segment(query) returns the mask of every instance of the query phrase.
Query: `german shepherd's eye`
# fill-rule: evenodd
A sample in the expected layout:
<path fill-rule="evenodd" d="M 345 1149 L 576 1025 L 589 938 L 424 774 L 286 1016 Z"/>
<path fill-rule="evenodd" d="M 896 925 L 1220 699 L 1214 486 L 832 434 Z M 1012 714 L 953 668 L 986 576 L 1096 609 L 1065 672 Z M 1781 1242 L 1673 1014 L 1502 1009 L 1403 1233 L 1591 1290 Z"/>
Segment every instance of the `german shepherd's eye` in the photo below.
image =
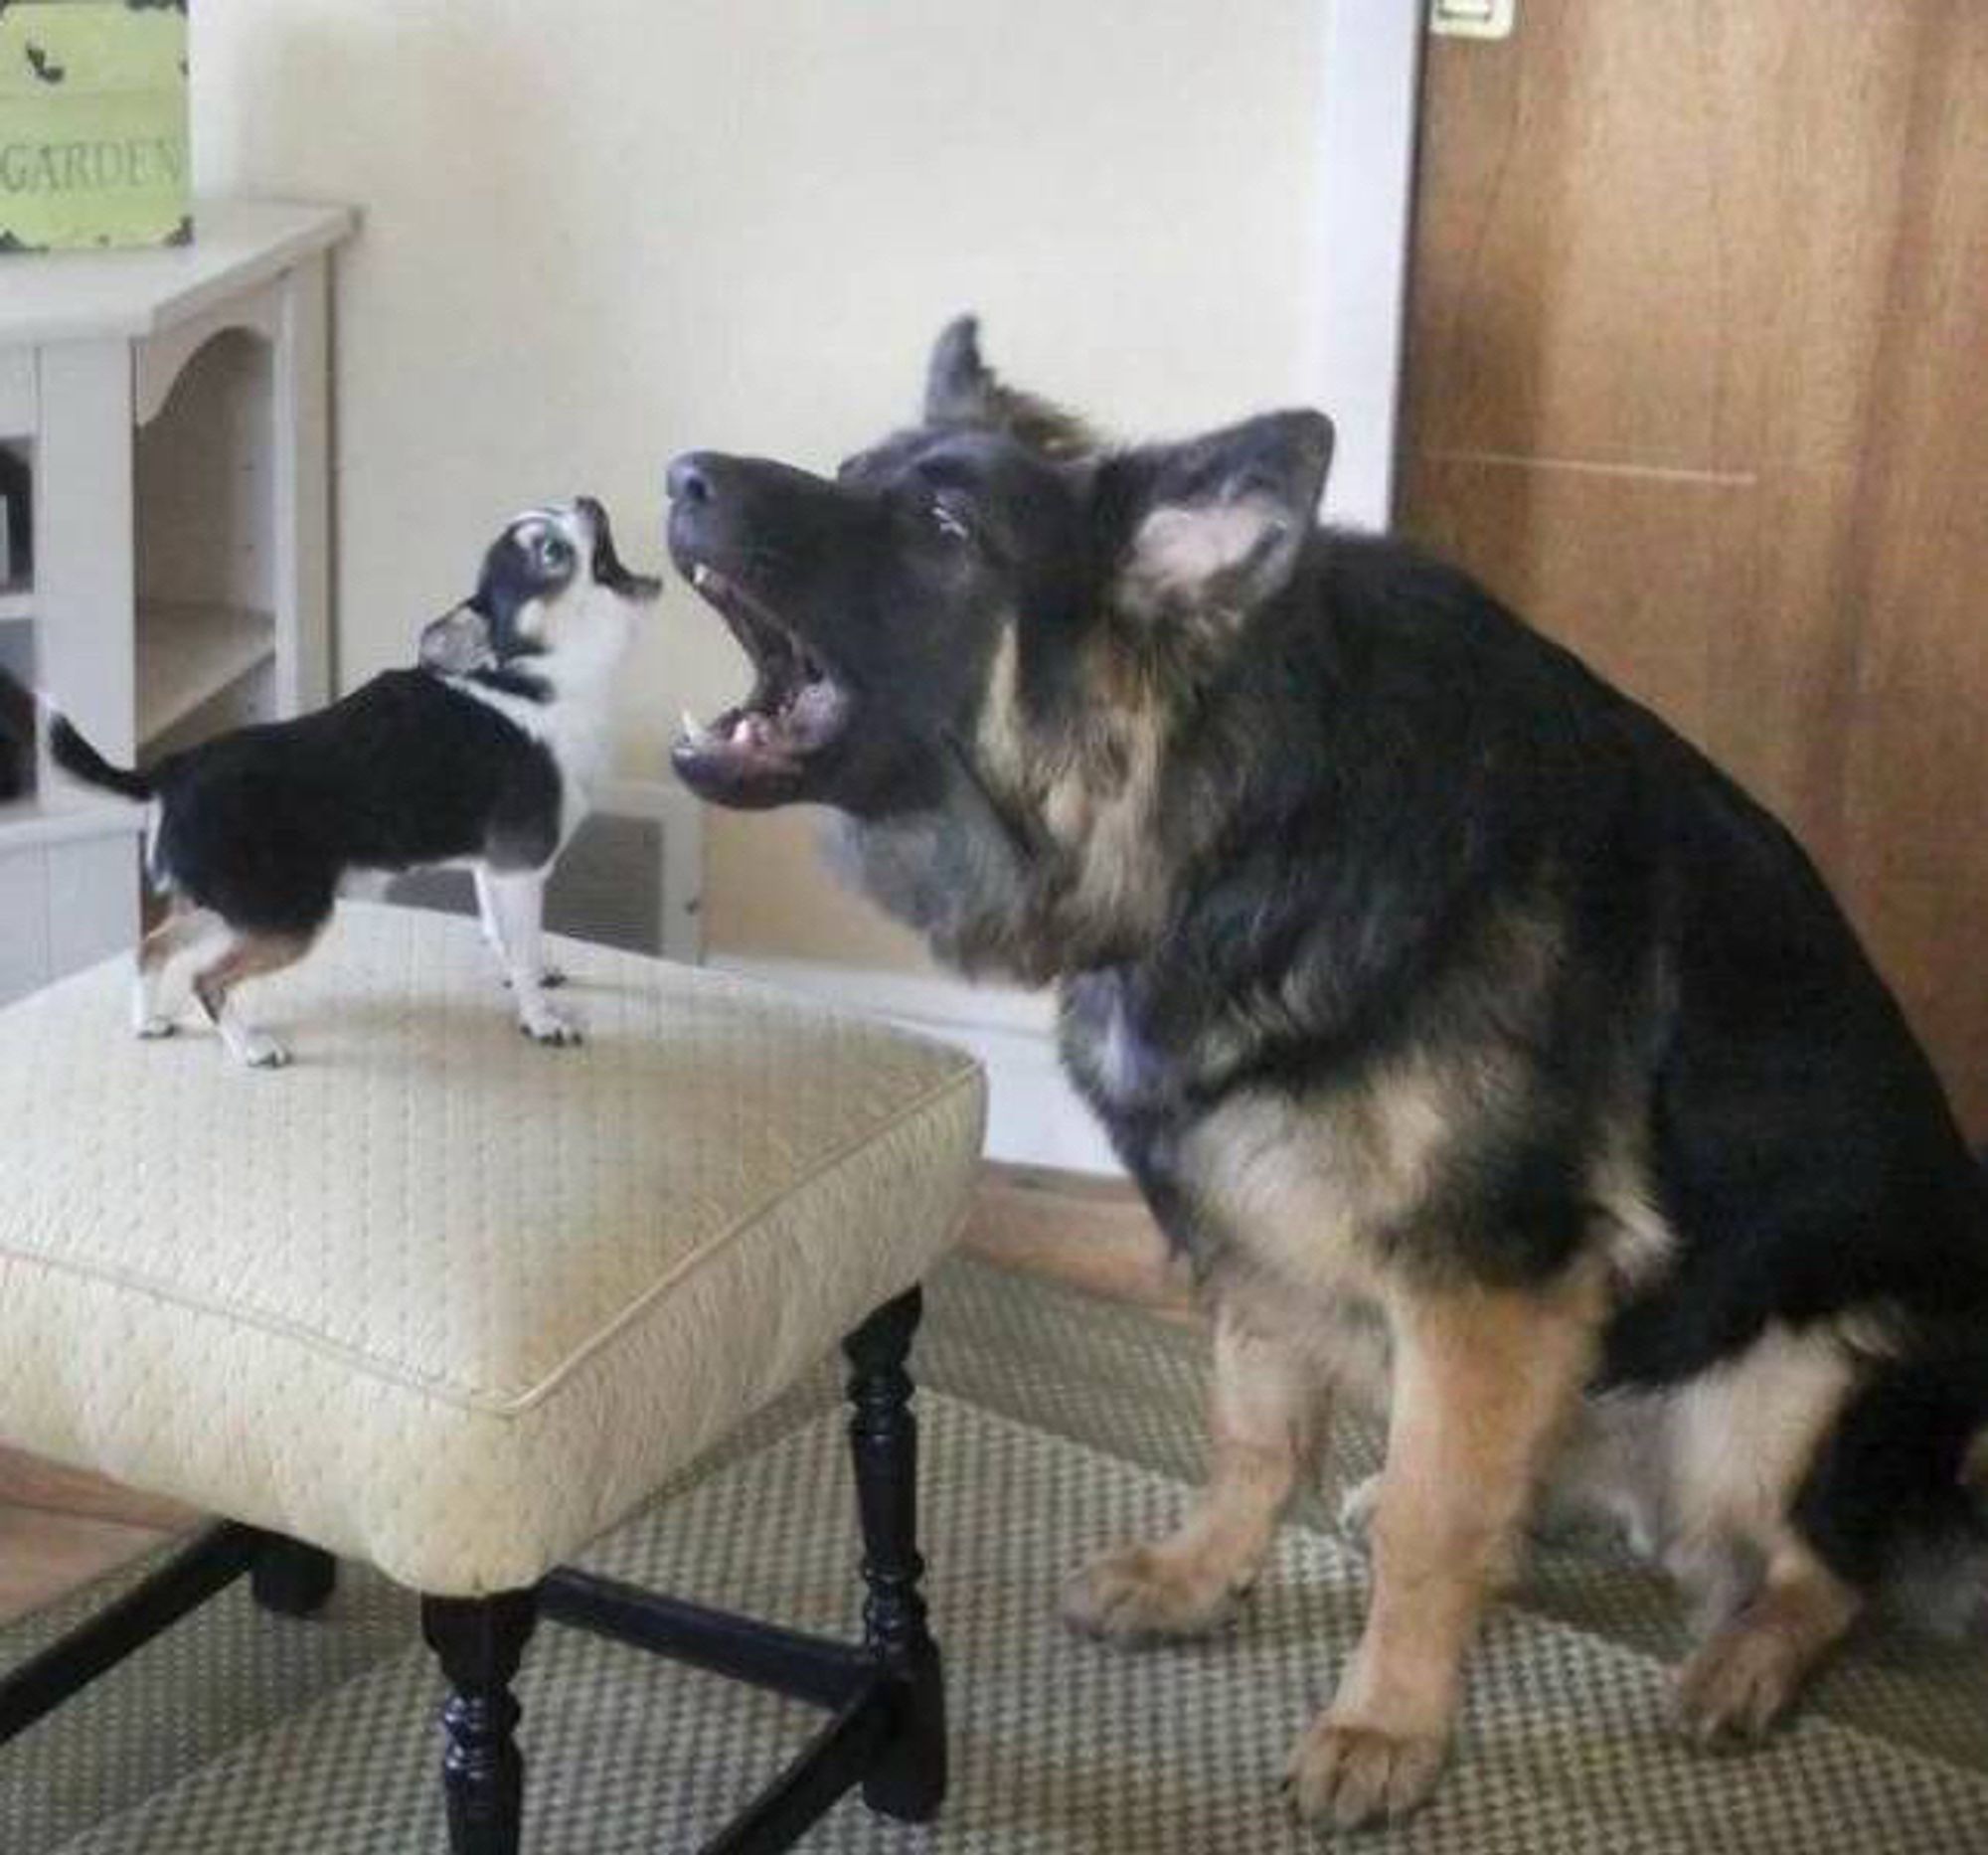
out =
<path fill-rule="evenodd" d="M 964 514 L 954 501 L 940 495 L 931 498 L 927 508 L 928 518 L 939 533 L 952 540 L 961 541 L 971 540 L 971 528 Z"/>

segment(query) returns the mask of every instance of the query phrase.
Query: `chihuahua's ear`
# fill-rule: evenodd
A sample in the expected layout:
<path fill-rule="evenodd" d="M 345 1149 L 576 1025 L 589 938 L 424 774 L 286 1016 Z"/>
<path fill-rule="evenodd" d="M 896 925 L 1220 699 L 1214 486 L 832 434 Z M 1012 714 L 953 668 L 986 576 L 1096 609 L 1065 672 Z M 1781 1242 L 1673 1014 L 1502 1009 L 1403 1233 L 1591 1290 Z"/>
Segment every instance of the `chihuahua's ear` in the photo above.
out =
<path fill-rule="evenodd" d="M 418 657 L 420 666 L 440 675 L 462 675 L 497 664 L 488 618 L 471 604 L 461 604 L 428 624 L 419 636 Z"/>

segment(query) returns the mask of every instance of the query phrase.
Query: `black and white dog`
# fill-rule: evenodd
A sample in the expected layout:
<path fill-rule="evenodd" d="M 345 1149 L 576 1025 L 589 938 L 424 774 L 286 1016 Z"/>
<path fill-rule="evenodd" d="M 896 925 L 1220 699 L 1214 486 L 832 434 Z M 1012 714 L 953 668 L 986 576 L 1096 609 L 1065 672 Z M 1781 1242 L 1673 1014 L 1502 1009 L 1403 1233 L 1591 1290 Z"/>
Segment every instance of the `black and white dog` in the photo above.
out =
<path fill-rule="evenodd" d="M 175 957 L 212 937 L 220 942 L 193 977 L 193 993 L 236 1057 L 254 1067 L 286 1063 L 285 1046 L 243 1022 L 231 998 L 238 983 L 301 959 L 331 916 L 338 894 L 416 867 L 465 863 L 474 873 L 483 927 L 513 989 L 522 1031 L 544 1044 L 578 1043 L 579 1030 L 547 1002 L 540 939 L 544 883 L 607 765 L 612 691 L 640 612 L 659 597 L 659 581 L 629 572 L 616 556 L 605 508 L 584 497 L 518 516 L 487 551 L 473 596 L 424 629 L 418 667 L 385 672 L 330 707 L 293 720 L 242 729 L 169 757 L 143 774 L 111 766 L 59 715 L 50 728 L 53 759 L 77 778 L 150 805 L 148 869 L 171 906 L 139 947 L 133 1021 L 140 1037 L 170 1035 L 175 1023 L 161 1008 L 161 986 Z"/>

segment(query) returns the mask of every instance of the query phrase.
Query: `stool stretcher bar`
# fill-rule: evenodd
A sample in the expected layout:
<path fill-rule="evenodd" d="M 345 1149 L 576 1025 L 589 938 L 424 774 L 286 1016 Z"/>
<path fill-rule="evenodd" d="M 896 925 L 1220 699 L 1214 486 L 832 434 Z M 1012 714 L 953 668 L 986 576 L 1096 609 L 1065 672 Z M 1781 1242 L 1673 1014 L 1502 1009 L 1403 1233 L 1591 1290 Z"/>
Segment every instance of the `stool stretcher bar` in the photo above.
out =
<path fill-rule="evenodd" d="M 696 1604 L 574 1570 L 552 1572 L 538 1589 L 541 1617 L 661 1654 L 671 1659 L 820 1706 L 839 1709 L 874 1680 L 878 1667 L 876 1657 L 861 1646 L 809 1634 Z"/>
<path fill-rule="evenodd" d="M 212 1527 L 119 1599 L 0 1680 L 0 1745 L 7 1743 L 248 1572 L 263 1554 L 289 1543 L 254 1528 L 229 1522 Z"/>

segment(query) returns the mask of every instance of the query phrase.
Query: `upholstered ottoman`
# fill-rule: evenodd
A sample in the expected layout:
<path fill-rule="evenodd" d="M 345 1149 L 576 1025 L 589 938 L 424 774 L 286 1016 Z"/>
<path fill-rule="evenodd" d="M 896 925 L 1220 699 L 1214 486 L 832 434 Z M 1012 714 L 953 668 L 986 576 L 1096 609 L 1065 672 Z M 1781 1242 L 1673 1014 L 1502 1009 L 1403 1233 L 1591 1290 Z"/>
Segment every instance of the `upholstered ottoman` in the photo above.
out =
<path fill-rule="evenodd" d="M 0 1681 L 0 1742 L 243 1572 L 269 1606 L 304 1612 L 330 1595 L 335 1554 L 363 1558 L 423 1595 L 423 1626 L 446 1680 L 443 1765 L 452 1848 L 493 1854 L 519 1847 L 522 1772 L 510 1684 L 537 1618 L 580 1625 L 810 1699 L 833 1714 L 823 1733 L 713 1848 L 783 1848 L 855 1781 L 880 1811 L 914 1819 L 935 1809 L 944 1781 L 940 1679 L 916 1582 L 913 1438 L 905 1366 L 922 1273 L 954 1234 L 979 1147 L 985 1098 L 978 1069 L 957 1053 L 706 973 L 566 941 L 556 945 L 587 1042 L 562 1051 L 521 1039 L 473 924 L 404 909 L 349 907 L 307 962 L 258 989 L 257 1019 L 294 1037 L 296 1066 L 258 1073 L 232 1064 L 203 1029 L 148 1043 L 128 1033 L 128 960 L 107 963 L 0 1012 L 0 1116 L 9 1152 L 0 1203 L 0 1439 L 228 1517 L 97 1620 Z M 868 1599 L 861 1646 L 802 1636 L 559 1568 L 847 1334 Z"/>

